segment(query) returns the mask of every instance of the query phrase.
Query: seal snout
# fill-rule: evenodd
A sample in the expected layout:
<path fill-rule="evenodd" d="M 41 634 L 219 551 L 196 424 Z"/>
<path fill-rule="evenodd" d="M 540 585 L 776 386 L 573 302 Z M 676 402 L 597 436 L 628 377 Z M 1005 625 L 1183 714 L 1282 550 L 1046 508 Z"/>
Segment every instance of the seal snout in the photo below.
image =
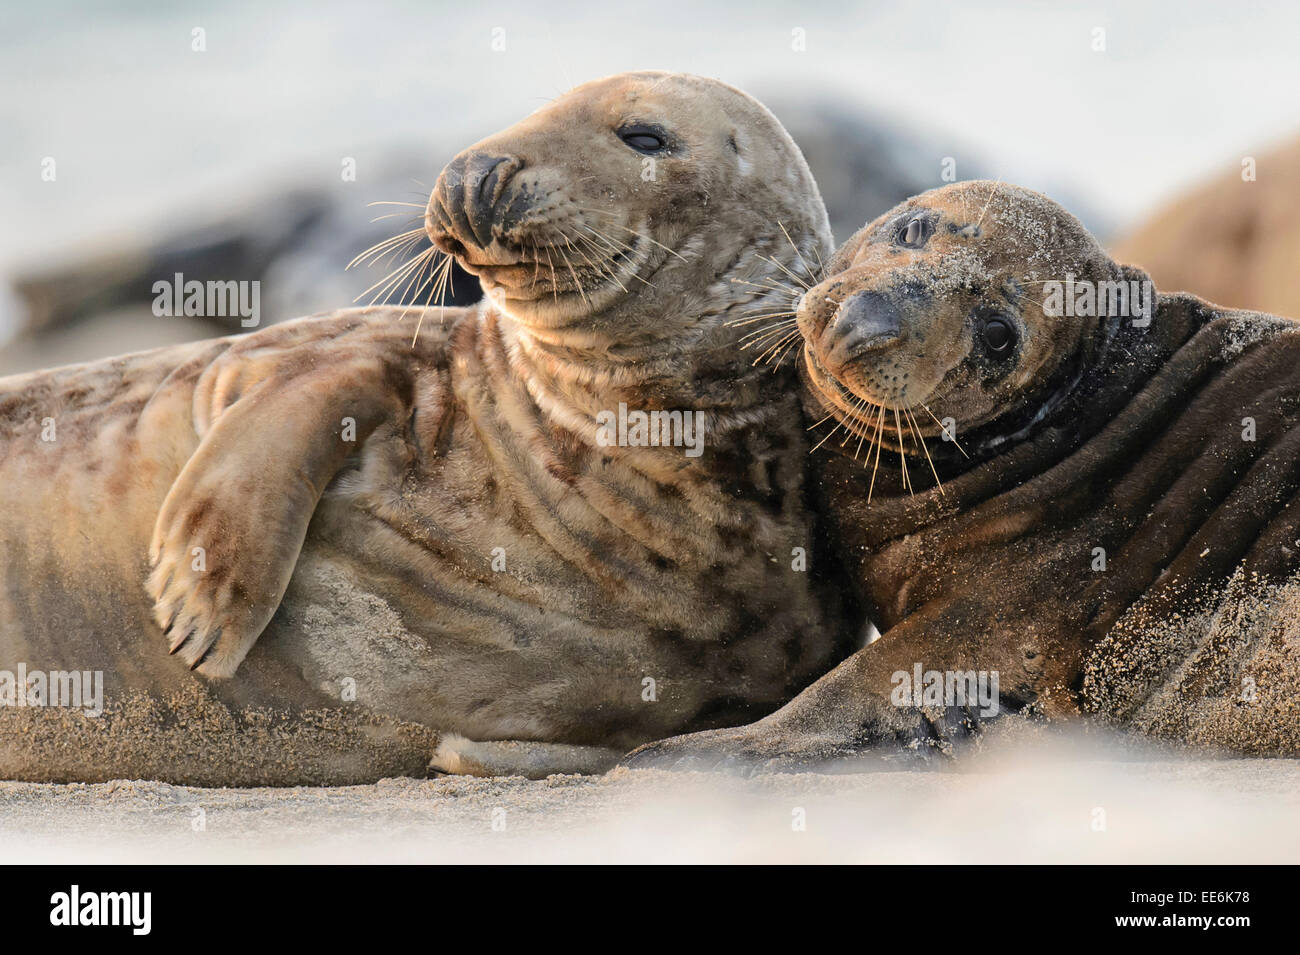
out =
<path fill-rule="evenodd" d="M 898 343 L 901 337 L 902 321 L 901 311 L 892 297 L 878 291 L 864 291 L 853 294 L 840 305 L 835 318 L 823 332 L 824 350 L 828 360 L 834 367 L 842 367 L 866 353 L 885 349 Z"/>
<path fill-rule="evenodd" d="M 468 243 L 485 250 L 494 240 L 494 227 L 498 225 L 498 209 L 511 180 L 524 164 L 518 158 L 470 149 L 455 157 L 442 171 L 432 194 L 425 224 L 435 245 L 447 253 L 464 257 Z"/>

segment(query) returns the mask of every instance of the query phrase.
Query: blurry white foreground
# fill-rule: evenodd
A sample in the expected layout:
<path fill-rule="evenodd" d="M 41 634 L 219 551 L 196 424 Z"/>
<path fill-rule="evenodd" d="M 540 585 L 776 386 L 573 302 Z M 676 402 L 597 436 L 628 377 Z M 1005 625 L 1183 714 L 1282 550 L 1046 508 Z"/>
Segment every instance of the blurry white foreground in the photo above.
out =
<path fill-rule="evenodd" d="M 311 789 L 203 790 L 147 782 L 60 786 L 0 782 L 0 841 L 10 862 L 326 862 L 727 862 L 819 861 L 941 863 L 1046 862 L 1120 863 L 1291 862 L 1300 857 L 1300 760 L 1134 760 L 1088 744 L 1057 741 L 972 757 L 959 771 L 776 775 L 747 780 L 721 776 L 618 770 L 604 778 L 386 780 L 372 786 Z"/>

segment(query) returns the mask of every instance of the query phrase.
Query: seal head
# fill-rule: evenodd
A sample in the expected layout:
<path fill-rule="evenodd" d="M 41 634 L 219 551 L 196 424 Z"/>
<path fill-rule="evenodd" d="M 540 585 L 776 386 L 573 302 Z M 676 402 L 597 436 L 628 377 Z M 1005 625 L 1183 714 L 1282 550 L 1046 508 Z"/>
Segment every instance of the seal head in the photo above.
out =
<path fill-rule="evenodd" d="M 888 420 L 879 437 L 886 447 L 897 451 L 900 436 L 884 412 L 896 409 L 904 416 L 903 440 L 912 442 L 912 426 L 925 437 L 942 435 L 946 418 L 950 435 L 976 433 L 995 444 L 1046 414 L 1115 332 L 1105 308 L 1066 308 L 1043 291 L 1053 281 L 1075 288 L 1128 293 L 1149 283 L 1140 271 L 1115 264 L 1076 218 L 1043 195 L 1001 183 L 967 181 L 911 198 L 857 232 L 832 258 L 826 279 L 803 296 L 796 315 L 805 343 L 804 370 L 818 418 L 832 412 L 853 433 L 875 437 L 882 417 Z"/>
<path fill-rule="evenodd" d="M 625 343 L 643 334 L 659 340 L 694 334 L 739 294 L 737 288 L 723 280 L 755 252 L 774 252 L 766 237 L 806 236 L 829 249 L 829 226 L 816 186 L 794 143 L 773 115 L 754 99 L 723 83 L 687 74 L 646 72 L 622 74 L 581 85 L 516 125 L 465 150 L 443 169 L 430 198 L 425 224 L 432 241 L 480 279 L 489 298 L 516 321 L 535 330 L 569 328 Z M 814 259 L 812 248 L 803 237 L 801 251 Z"/>

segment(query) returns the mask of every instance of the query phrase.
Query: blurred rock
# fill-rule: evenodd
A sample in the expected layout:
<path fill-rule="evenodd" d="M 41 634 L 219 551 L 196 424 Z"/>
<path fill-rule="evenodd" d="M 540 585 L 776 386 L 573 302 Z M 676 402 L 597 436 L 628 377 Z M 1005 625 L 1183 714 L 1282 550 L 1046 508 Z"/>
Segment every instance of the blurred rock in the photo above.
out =
<path fill-rule="evenodd" d="M 158 280 L 172 281 L 177 273 L 194 280 L 263 280 L 267 267 L 320 222 L 327 209 L 322 197 L 303 191 L 265 197 L 237 215 L 166 237 L 151 246 L 111 249 L 94 258 L 17 278 L 14 290 L 27 303 L 27 332 L 38 334 L 112 308 L 134 304 L 151 304 L 154 298 L 153 285 Z M 212 319 L 218 323 L 238 328 L 238 319 Z"/>
<path fill-rule="evenodd" d="M 1240 158 L 1226 163 L 1222 174 L 1167 205 L 1112 248 L 1115 259 L 1147 269 L 1160 291 L 1188 291 L 1223 306 L 1256 310 L 1300 318 L 1300 142 L 1299 138 L 1256 158 L 1256 181 L 1243 181 Z"/>

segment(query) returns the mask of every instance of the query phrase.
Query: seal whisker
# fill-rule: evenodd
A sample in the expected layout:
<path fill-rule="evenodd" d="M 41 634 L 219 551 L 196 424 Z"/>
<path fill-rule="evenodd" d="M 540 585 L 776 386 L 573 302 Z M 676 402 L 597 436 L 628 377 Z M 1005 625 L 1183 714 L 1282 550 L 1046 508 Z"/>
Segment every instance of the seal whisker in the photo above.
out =
<path fill-rule="evenodd" d="M 598 239 L 605 242 L 612 251 L 614 257 L 624 254 L 630 264 L 637 250 L 632 246 L 621 243 L 591 227 L 582 223 L 577 223 L 578 227 L 585 229 Z M 653 289 L 655 285 L 638 274 L 635 267 L 629 267 L 625 276 L 632 278 Z M 612 278 L 618 267 L 616 263 L 611 261 L 610 265 Z M 600 248 L 595 246 L 593 240 L 589 238 L 587 242 L 592 242 L 594 248 Z"/>
<path fill-rule="evenodd" d="M 634 247 L 613 237 L 603 233 L 591 226 L 583 223 L 576 223 L 581 227 L 585 228 L 594 235 L 608 245 L 611 250 L 616 251 L 621 251 L 630 253 L 634 251 Z"/>
<path fill-rule="evenodd" d="M 739 349 L 743 351 L 759 345 L 762 349 L 761 354 L 755 359 L 755 363 L 761 360 L 771 352 L 782 347 L 789 341 L 791 334 L 798 330 L 784 327 L 764 331 L 760 338 L 746 343 Z"/>
<path fill-rule="evenodd" d="M 794 338 L 798 336 L 797 329 L 790 332 L 774 344 L 755 360 L 754 365 L 758 364 L 759 361 L 770 364 L 774 361 L 778 352 L 784 353 L 784 347 L 788 347 L 788 343 Z"/>
<path fill-rule="evenodd" d="M 913 414 L 908 408 L 904 408 L 903 413 L 915 438 L 925 455 L 941 495 L 947 496 L 943 486 L 923 436 L 920 432 Z"/>
<path fill-rule="evenodd" d="M 765 363 L 771 364 L 775 361 L 778 354 L 783 355 L 788 349 L 790 343 L 799 336 L 798 329 L 794 329 L 786 334 L 767 349 L 761 357 L 765 359 Z M 774 369 L 779 366 L 779 362 L 778 365 L 774 365 Z"/>
<path fill-rule="evenodd" d="M 870 504 L 878 471 L 883 445 L 883 435 L 885 412 L 885 405 L 880 405 L 877 420 L 876 434 L 874 439 L 875 449 L 875 459 L 873 464 L 872 473 L 867 496 L 867 503 Z M 864 468 L 866 463 L 864 459 Z"/>
<path fill-rule="evenodd" d="M 412 305 L 427 284 L 421 281 L 427 272 L 431 277 L 436 273 L 432 270 L 437 268 L 438 257 L 429 255 L 427 251 L 418 258 L 422 263 L 420 267 L 413 272 L 410 279 L 397 296 L 397 305 L 403 304 L 407 296 L 407 292 L 414 286 L 415 291 L 411 296 Z"/>
<path fill-rule="evenodd" d="M 604 280 L 611 280 L 616 284 L 627 294 L 628 290 L 614 273 L 607 271 L 607 265 L 598 265 L 578 246 L 574 244 L 574 239 L 566 232 L 560 229 L 560 234 L 565 240 L 567 246 L 583 259 L 592 270 Z"/>
<path fill-rule="evenodd" d="M 756 330 L 750 330 L 738 340 L 747 344 L 742 345 L 742 351 L 758 343 L 761 339 L 779 335 L 784 339 L 786 331 L 795 323 L 795 319 L 787 319 Z"/>
<path fill-rule="evenodd" d="M 756 283 L 745 279 L 731 278 L 730 281 L 734 284 L 746 285 L 754 289 L 766 292 L 776 292 L 790 294 L 793 303 L 802 295 L 802 291 L 792 286 L 777 282 L 771 277 L 764 277 L 763 283 Z"/>
<path fill-rule="evenodd" d="M 782 351 L 773 364 L 773 373 L 777 370 L 783 362 L 786 355 L 790 353 L 793 349 L 797 347 L 802 340 L 801 335 L 796 335 L 789 338 L 789 343 Z"/>
<path fill-rule="evenodd" d="M 869 428 L 861 428 L 859 435 L 859 441 L 853 456 L 853 460 L 857 462 L 858 456 L 862 450 Z M 860 402 L 855 408 L 855 416 L 861 418 L 863 411 L 871 404 L 867 397 L 863 396 Z M 868 456 L 870 452 L 868 449 Z"/>
<path fill-rule="evenodd" d="M 368 304 L 373 305 L 381 299 L 386 302 L 394 289 L 404 281 L 430 258 L 442 253 L 432 246 L 414 258 L 397 267 L 386 276 L 364 291 L 357 297 L 358 299 L 380 286 L 380 290 L 373 296 Z"/>
<path fill-rule="evenodd" d="M 398 266 L 357 296 L 353 301 L 357 301 L 376 288 L 383 287 L 371 300 L 369 304 L 373 305 L 378 299 L 384 295 L 396 284 L 401 282 L 407 274 L 417 268 L 428 255 L 437 254 L 438 250 L 432 246 L 417 257 Z"/>
<path fill-rule="evenodd" d="M 580 227 L 584 229 L 597 240 L 601 241 L 608 247 L 614 259 L 621 256 L 628 261 L 630 265 L 634 266 L 638 249 L 635 245 L 623 242 L 588 224 L 579 223 Z M 634 269 L 630 274 L 640 279 Z"/>
<path fill-rule="evenodd" d="M 631 294 L 619 277 L 615 266 L 606 258 L 602 258 L 600 248 L 593 240 L 579 234 L 574 238 L 585 243 L 600 260 L 600 264 L 593 262 L 581 249 L 577 250 L 595 271 L 616 284 L 626 293 Z"/>
<path fill-rule="evenodd" d="M 806 271 L 811 277 L 816 275 L 807 262 L 798 247 L 790 236 L 783 223 L 778 220 L 777 224 Z"/>
<path fill-rule="evenodd" d="M 445 294 L 452 272 L 453 261 L 450 256 L 446 256 L 439 268 L 437 280 L 430 296 L 430 304 L 436 300 L 439 304 L 439 313 L 440 325 L 444 320 L 446 299 Z M 423 308 L 420 313 L 410 346 L 414 348 L 417 343 L 423 320 L 427 308 Z"/>
<path fill-rule="evenodd" d="M 551 254 L 549 246 L 545 247 L 551 278 L 551 282 L 554 301 L 558 304 L 558 286 L 554 263 Z"/>
<path fill-rule="evenodd" d="M 404 218 L 409 221 L 423 220 L 426 214 L 422 212 L 417 213 L 397 212 L 392 212 L 374 217 L 369 220 L 371 224 L 391 218 Z"/>
<path fill-rule="evenodd" d="M 532 284 L 537 285 L 540 279 L 540 257 L 536 243 L 530 243 L 529 247 L 534 263 L 534 272 L 532 278 Z"/>
<path fill-rule="evenodd" d="M 591 304 L 587 297 L 585 289 L 578 277 L 577 272 L 568 256 L 562 248 L 556 247 L 556 251 L 562 258 L 574 282 L 578 292 L 583 301 L 590 307 Z"/>
<path fill-rule="evenodd" d="M 835 426 L 808 452 L 811 454 L 817 450 L 844 425 L 843 421 L 837 419 Z"/>
<path fill-rule="evenodd" d="M 565 241 L 565 245 L 578 255 L 591 271 L 597 274 L 601 280 L 607 281 L 611 280 L 617 283 L 624 291 L 628 291 L 611 271 L 609 266 L 602 256 L 600 248 L 588 242 L 579 246 L 578 242 L 584 239 L 584 236 L 570 234 L 566 231 L 560 231 Z M 593 252 L 597 257 L 594 261 L 587 251 Z"/>
<path fill-rule="evenodd" d="M 389 263 L 394 263 L 403 258 L 420 244 L 422 236 L 415 235 L 374 257 L 370 262 L 366 263 L 367 267 L 371 267 L 382 264 L 387 259 Z"/>
<path fill-rule="evenodd" d="M 346 265 L 345 271 L 350 269 L 365 259 L 370 254 L 408 240 L 419 235 L 425 231 L 421 228 L 411 230 L 378 242 L 356 256 Z"/>
<path fill-rule="evenodd" d="M 821 419 L 809 426 L 804 430 L 808 431 L 812 430 L 820 425 L 835 415 L 834 411 L 829 412 Z"/>
<path fill-rule="evenodd" d="M 773 257 L 759 254 L 759 257 L 765 259 L 775 265 L 787 274 L 806 290 L 811 290 L 811 286 L 805 281 L 779 261 Z"/>
<path fill-rule="evenodd" d="M 914 495 L 911 485 L 906 462 L 906 455 L 901 422 L 897 406 L 891 406 L 893 411 L 898 437 L 898 446 L 900 457 L 900 464 L 903 481 L 903 489 Z"/>
<path fill-rule="evenodd" d="M 589 225 L 582 223 L 578 223 L 579 227 L 584 229 L 597 239 L 606 243 L 611 250 L 614 258 L 624 254 L 629 264 L 627 276 L 633 278 L 649 288 L 655 288 L 654 284 L 638 274 L 634 261 L 637 251 L 634 246 L 621 242 Z"/>
<path fill-rule="evenodd" d="M 435 259 L 429 259 L 417 275 L 422 275 L 427 272 L 427 276 L 413 293 L 411 302 L 399 317 L 399 321 L 403 320 L 410 309 L 416 306 L 416 301 L 424 289 L 435 283 L 449 272 L 451 261 L 449 257 L 445 257 L 442 261 L 435 264 Z M 436 295 L 436 288 L 429 301 L 426 305 L 430 304 Z"/>
<path fill-rule="evenodd" d="M 426 251 L 415 258 L 412 262 L 416 267 L 405 272 L 403 277 L 394 280 L 381 297 L 386 305 L 393 299 L 394 291 L 403 280 L 406 284 L 396 292 L 396 302 L 399 306 L 404 303 L 408 290 L 417 283 L 429 265 L 436 257 L 431 255 Z"/>
<path fill-rule="evenodd" d="M 732 318 L 731 321 L 723 322 L 724 326 L 730 329 L 739 325 L 752 325 L 756 322 L 760 322 L 769 321 L 773 318 L 779 318 L 788 316 L 793 318 L 795 312 L 768 312 L 761 314 L 746 314 L 741 318 Z"/>
<path fill-rule="evenodd" d="M 425 286 L 425 276 L 434 260 L 430 257 L 421 257 L 421 266 L 414 271 L 407 284 L 398 294 L 396 298 L 396 304 L 400 306 L 406 305 L 403 311 L 398 318 L 399 322 L 403 319 L 410 306 L 406 304 L 408 290 L 414 285 L 416 291 L 411 297 L 411 304 L 413 304 Z"/>
<path fill-rule="evenodd" d="M 859 418 L 860 411 L 866 402 L 867 398 L 863 397 L 853 402 L 847 415 L 855 421 Z M 846 433 L 844 438 L 840 443 L 841 448 L 845 447 L 850 440 L 855 436 L 855 432 L 854 428 L 846 426 Z M 859 448 L 860 448 L 863 435 L 859 434 Z"/>
<path fill-rule="evenodd" d="M 368 261 L 362 260 L 367 267 L 371 267 L 380 263 L 387 258 L 395 259 L 404 255 L 411 249 L 418 245 L 423 236 L 419 233 L 423 230 L 413 230 L 395 237 L 383 245 L 373 247 Z M 345 271 L 353 267 L 351 262 Z"/>
<path fill-rule="evenodd" d="M 746 332 L 745 337 L 758 331 L 775 327 L 779 324 L 783 325 L 797 322 L 797 319 L 791 316 L 784 316 L 780 313 L 775 313 L 749 317 L 725 323 L 724 327 L 731 328 L 737 328 L 764 322 L 761 329 L 752 329 Z"/>
<path fill-rule="evenodd" d="M 813 245 L 812 250 L 814 255 L 817 260 L 818 269 L 816 274 L 820 277 L 820 276 L 824 275 L 826 269 L 822 259 L 817 245 Z"/>
<path fill-rule="evenodd" d="M 754 286 L 788 294 L 796 301 L 810 286 L 803 285 L 801 281 L 794 273 L 790 273 L 800 285 L 800 287 L 788 284 L 780 280 L 778 276 L 771 275 L 763 277 L 760 284 Z M 771 257 L 760 254 L 758 257 L 774 264 L 788 272 L 784 265 Z M 733 280 L 743 284 L 749 284 L 753 285 L 756 283 L 748 283 L 744 280 Z"/>
<path fill-rule="evenodd" d="M 943 424 L 925 404 L 921 402 L 921 406 L 940 427 L 943 433 L 948 434 L 948 429 Z M 970 458 L 961 446 L 957 439 L 955 434 L 949 434 L 950 438 L 958 449 L 965 457 Z"/>
<path fill-rule="evenodd" d="M 797 320 L 793 318 L 786 318 L 774 319 L 765 315 L 763 319 L 769 323 L 759 328 L 746 331 L 740 338 L 742 342 L 767 335 L 774 332 L 788 328 L 796 324 Z"/>
<path fill-rule="evenodd" d="M 683 262 L 687 261 L 682 255 L 675 250 L 659 242 L 651 237 L 620 223 L 610 223 L 613 225 L 654 244 L 665 251 L 675 256 Z M 613 216 L 614 214 L 601 210 L 584 208 L 583 210 L 606 215 Z"/>

